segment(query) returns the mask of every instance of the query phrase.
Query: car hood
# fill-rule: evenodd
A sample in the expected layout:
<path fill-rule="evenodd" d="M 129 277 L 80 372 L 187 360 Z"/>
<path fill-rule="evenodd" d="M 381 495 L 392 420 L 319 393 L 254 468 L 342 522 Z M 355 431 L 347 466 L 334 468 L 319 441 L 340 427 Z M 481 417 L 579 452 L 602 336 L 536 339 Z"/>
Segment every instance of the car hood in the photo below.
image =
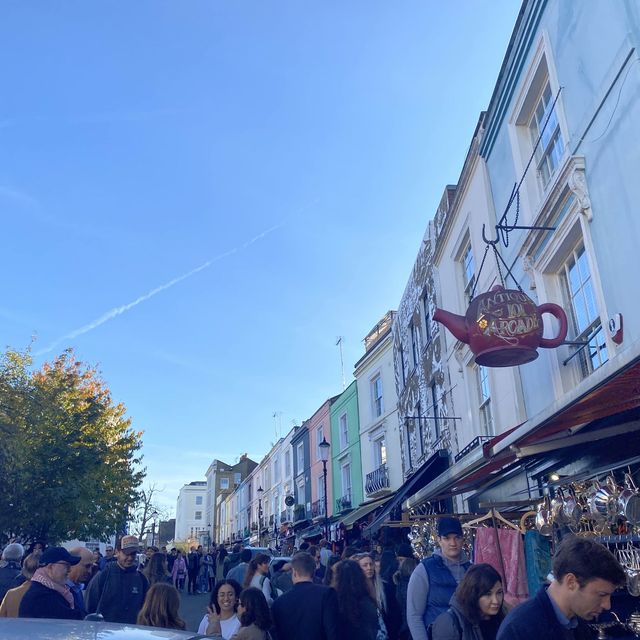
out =
<path fill-rule="evenodd" d="M 0 618 L 0 639 L 5 640 L 151 640 L 193 640 L 204 637 L 194 632 L 103 622 L 42 619 L 8 618 Z"/>

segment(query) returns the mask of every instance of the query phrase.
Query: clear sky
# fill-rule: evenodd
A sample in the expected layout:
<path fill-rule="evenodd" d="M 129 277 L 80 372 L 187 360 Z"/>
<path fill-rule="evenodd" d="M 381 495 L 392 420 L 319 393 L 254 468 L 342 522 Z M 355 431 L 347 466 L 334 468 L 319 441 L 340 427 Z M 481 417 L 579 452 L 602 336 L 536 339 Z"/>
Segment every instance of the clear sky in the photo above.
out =
<path fill-rule="evenodd" d="M 343 388 L 336 337 L 343 336 L 346 383 L 363 351 L 362 339 L 387 310 L 398 305 L 426 227 L 447 183 L 456 183 L 479 113 L 488 104 L 520 5 L 518 0 L 413 1 L 351 0 L 69 1 L 7 0 L 0 23 L 0 207 L 2 222 L 0 333 L 4 344 L 23 349 L 35 333 L 36 366 L 71 345 L 81 360 L 98 365 L 115 399 L 126 405 L 134 427 L 144 431 L 144 460 L 150 481 L 165 489 L 160 500 L 172 510 L 181 485 L 202 478 L 213 457 L 233 463 L 243 451 L 258 461 L 275 441 Z"/>

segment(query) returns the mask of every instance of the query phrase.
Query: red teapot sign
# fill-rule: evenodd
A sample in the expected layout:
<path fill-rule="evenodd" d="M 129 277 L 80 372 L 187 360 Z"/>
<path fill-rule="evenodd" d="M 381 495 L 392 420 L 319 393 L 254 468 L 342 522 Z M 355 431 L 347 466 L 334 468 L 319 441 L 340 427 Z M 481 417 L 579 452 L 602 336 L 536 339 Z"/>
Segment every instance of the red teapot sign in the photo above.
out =
<path fill-rule="evenodd" d="M 468 344 L 475 357 L 475 362 L 480 365 L 490 367 L 501 367 L 516 366 L 533 361 L 538 357 L 537 348 L 556 348 L 564 342 L 568 327 L 567 317 L 563 309 L 554 303 L 547 303 L 537 306 L 522 290 L 508 290 L 498 284 L 488 292 L 479 295 L 471 301 L 465 316 L 454 314 L 437 308 L 432 319 L 443 324 L 460 341 Z M 545 312 L 553 315 L 560 324 L 558 334 L 552 338 L 544 338 L 542 316 Z"/>

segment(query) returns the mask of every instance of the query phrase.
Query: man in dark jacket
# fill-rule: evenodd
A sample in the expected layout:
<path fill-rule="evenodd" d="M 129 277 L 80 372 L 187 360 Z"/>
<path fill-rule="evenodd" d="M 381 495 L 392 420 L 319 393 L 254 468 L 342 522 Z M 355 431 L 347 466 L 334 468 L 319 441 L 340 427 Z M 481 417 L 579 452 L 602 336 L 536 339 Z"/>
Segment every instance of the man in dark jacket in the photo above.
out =
<path fill-rule="evenodd" d="M 116 552 L 116 562 L 111 562 L 90 581 L 85 598 L 87 613 L 101 613 L 106 621 L 135 624 L 149 586 L 146 577 L 138 571 L 136 562 L 139 549 L 139 541 L 135 536 L 127 535 L 122 538 Z"/>
<path fill-rule="evenodd" d="M 307 552 L 298 552 L 291 560 L 293 588 L 276 599 L 272 606 L 272 611 L 277 640 L 332 640 L 340 638 L 338 615 L 338 605 L 336 593 L 331 587 L 312 583 L 316 566 L 315 559 Z"/>
<path fill-rule="evenodd" d="M 20 563 L 24 554 L 24 547 L 18 543 L 9 543 L 2 552 L 2 558 L 0 562 L 0 603 L 9 589 L 16 587 L 15 580 L 21 571 L 21 567 Z"/>
<path fill-rule="evenodd" d="M 49 547 L 40 558 L 40 567 L 35 572 L 31 579 L 31 583 L 20 602 L 19 611 L 19 617 L 27 618 L 79 619 L 83 618 L 83 612 L 74 607 L 74 599 L 69 587 L 65 584 L 69 574 L 70 568 L 80 562 L 80 556 L 72 556 L 64 547 Z"/>
<path fill-rule="evenodd" d="M 626 580 L 626 574 L 614 556 L 603 546 L 591 540 L 569 535 L 560 545 L 553 560 L 553 581 L 548 588 L 539 590 L 535 597 L 518 606 L 506 616 L 498 633 L 497 640 L 566 640 L 570 639 L 583 640 L 594 637 L 586 623 L 611 607 L 610 595 Z"/>
<path fill-rule="evenodd" d="M 188 576 L 188 593 L 192 595 L 196 595 L 197 580 L 200 564 L 200 556 L 193 545 L 192 545 L 186 559 Z"/>
<path fill-rule="evenodd" d="M 232 553 L 226 555 L 223 561 L 223 577 L 227 577 L 229 571 L 240 563 L 240 556 L 242 549 L 241 544 L 235 544 L 232 549 Z"/>

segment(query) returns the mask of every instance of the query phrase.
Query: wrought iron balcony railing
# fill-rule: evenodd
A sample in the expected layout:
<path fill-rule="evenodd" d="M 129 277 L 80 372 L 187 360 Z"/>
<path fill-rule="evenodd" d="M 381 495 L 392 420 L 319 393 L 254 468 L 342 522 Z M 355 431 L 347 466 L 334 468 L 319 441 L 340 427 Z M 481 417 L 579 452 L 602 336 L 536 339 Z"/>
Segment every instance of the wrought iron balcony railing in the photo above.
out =
<path fill-rule="evenodd" d="M 370 495 L 378 492 L 384 489 L 388 489 L 390 485 L 389 480 L 389 472 L 386 463 L 383 464 L 375 470 L 367 474 L 366 478 L 365 487 L 366 493 Z"/>

